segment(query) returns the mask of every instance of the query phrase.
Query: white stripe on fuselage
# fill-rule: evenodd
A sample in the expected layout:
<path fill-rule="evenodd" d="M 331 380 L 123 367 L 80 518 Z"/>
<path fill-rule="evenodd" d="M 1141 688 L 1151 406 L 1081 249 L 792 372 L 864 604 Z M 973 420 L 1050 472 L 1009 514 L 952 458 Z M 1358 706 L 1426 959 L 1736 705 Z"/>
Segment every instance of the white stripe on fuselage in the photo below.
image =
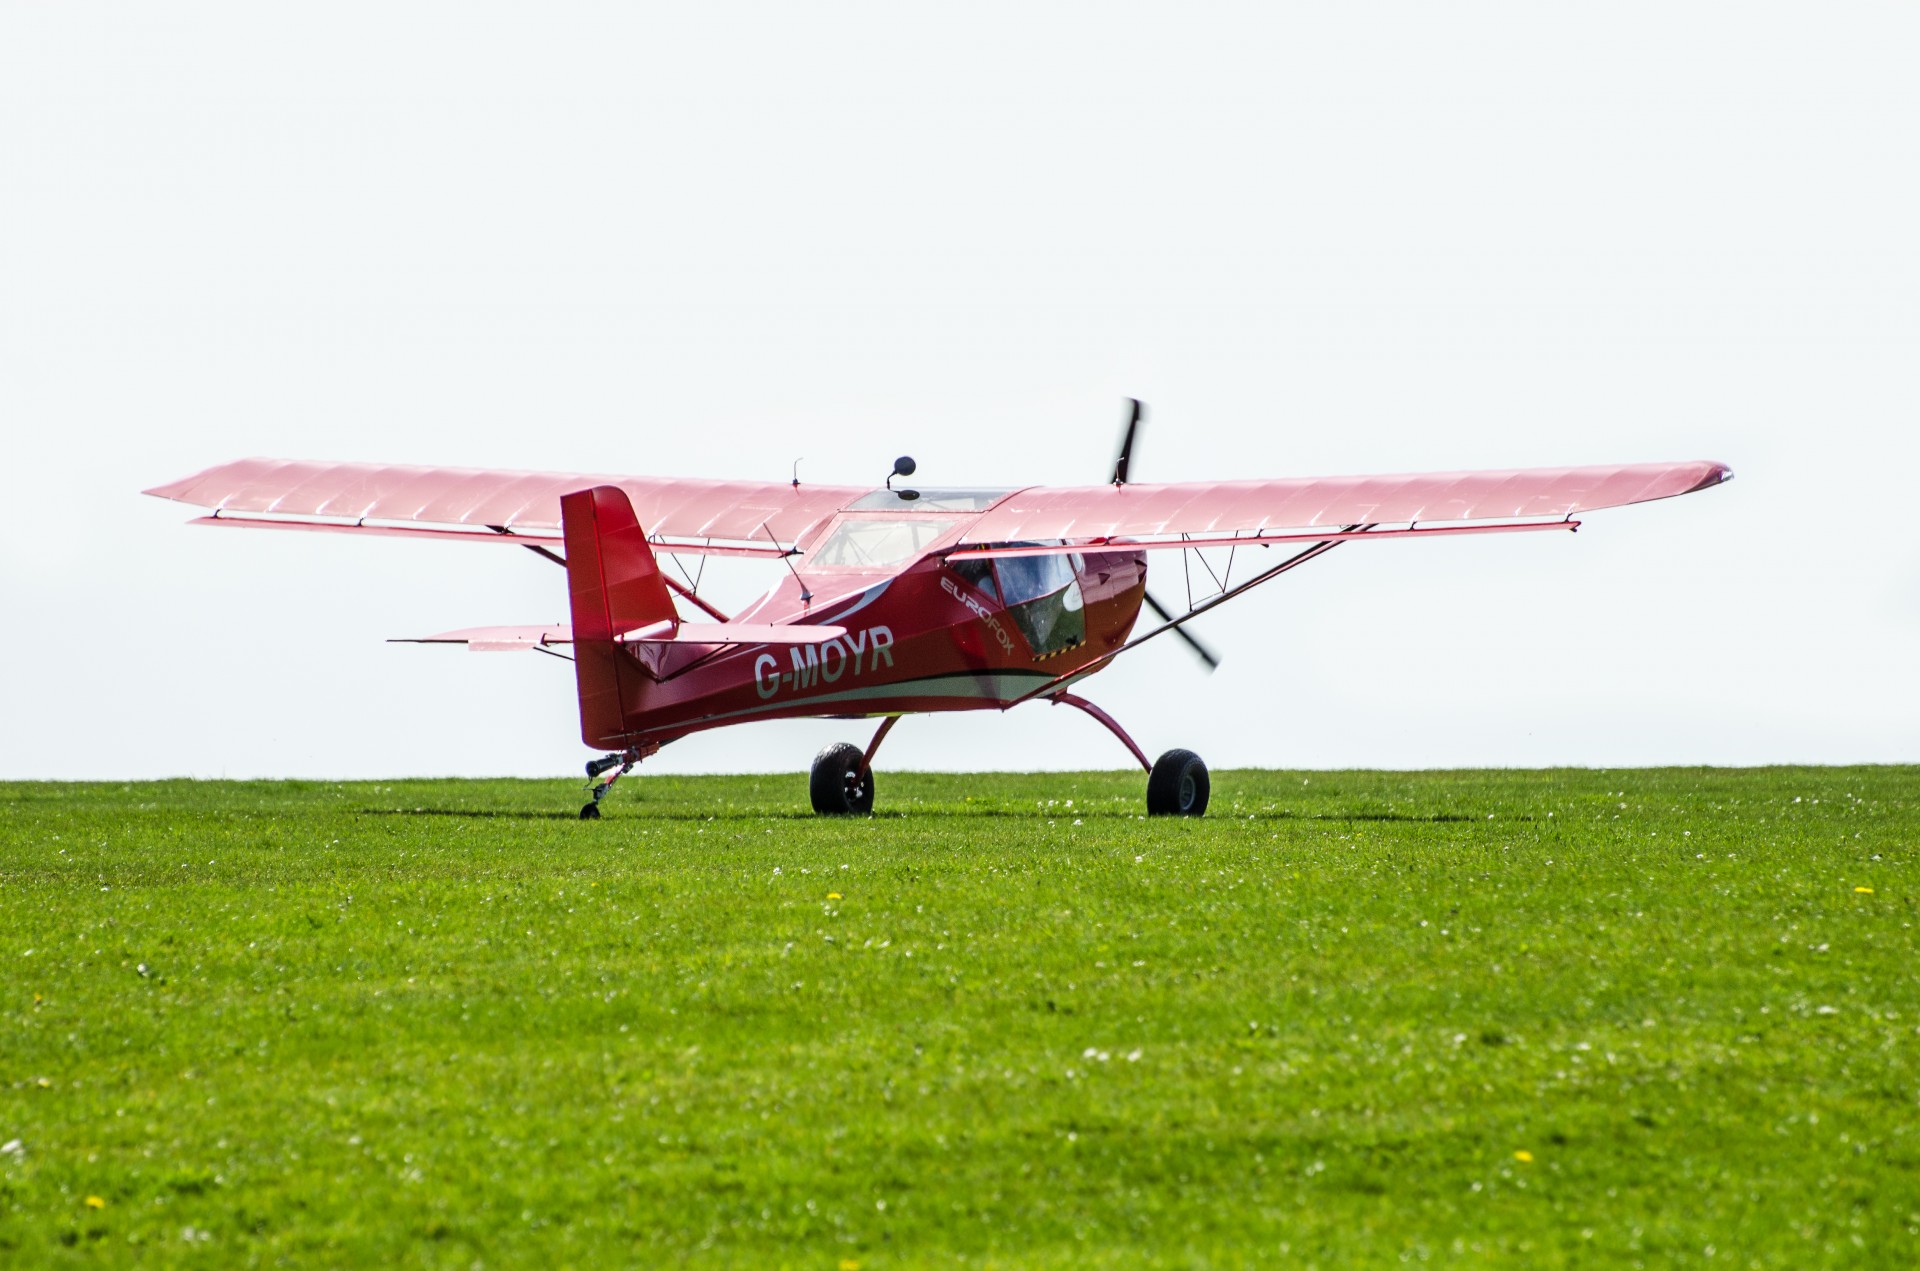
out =
<path fill-rule="evenodd" d="M 769 703 L 765 705 L 703 717 L 703 722 L 744 717 L 806 705 L 833 704 L 892 697 L 944 698 L 1007 702 L 1053 678 L 1043 672 L 981 672 L 935 677 L 868 686 L 821 695 Z"/>

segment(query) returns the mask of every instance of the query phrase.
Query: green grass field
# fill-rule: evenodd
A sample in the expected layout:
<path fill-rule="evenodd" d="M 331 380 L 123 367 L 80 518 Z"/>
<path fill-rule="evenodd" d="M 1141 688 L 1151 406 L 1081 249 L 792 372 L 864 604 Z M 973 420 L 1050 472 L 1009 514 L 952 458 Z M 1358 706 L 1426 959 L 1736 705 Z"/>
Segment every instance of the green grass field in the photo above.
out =
<path fill-rule="evenodd" d="M 880 816 L 836 823 L 805 813 L 805 776 L 633 780 L 620 786 L 602 823 L 577 822 L 577 782 L 0 784 L 0 1262 L 338 1266 L 1199 1267 L 1490 1262 L 1535 1265 L 1911 1266 L 1920 1261 L 1920 983 L 1914 959 L 1920 768 L 1383 773 L 1219 772 L 1206 820 L 1144 820 L 1139 774 L 880 775 Z"/>

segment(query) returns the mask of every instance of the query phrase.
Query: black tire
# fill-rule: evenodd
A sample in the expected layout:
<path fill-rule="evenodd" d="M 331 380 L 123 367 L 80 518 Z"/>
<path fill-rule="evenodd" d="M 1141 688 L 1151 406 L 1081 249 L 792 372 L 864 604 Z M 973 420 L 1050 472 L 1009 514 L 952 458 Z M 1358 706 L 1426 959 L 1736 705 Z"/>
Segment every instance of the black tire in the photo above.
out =
<path fill-rule="evenodd" d="M 601 810 L 597 802 L 590 802 L 582 807 L 578 818 L 584 821 L 601 819 Z"/>
<path fill-rule="evenodd" d="M 814 760 L 810 780 L 810 798 L 814 812 L 823 815 L 865 815 L 871 813 L 874 797 L 874 776 L 864 761 L 864 752 L 858 747 L 845 743 L 836 743 L 823 749 Z"/>
<path fill-rule="evenodd" d="M 1202 816 L 1206 810 L 1210 793 L 1210 781 L 1207 767 L 1196 753 L 1176 748 L 1165 753 L 1153 765 L 1147 786 L 1147 809 L 1150 816 L 1173 815 Z"/>

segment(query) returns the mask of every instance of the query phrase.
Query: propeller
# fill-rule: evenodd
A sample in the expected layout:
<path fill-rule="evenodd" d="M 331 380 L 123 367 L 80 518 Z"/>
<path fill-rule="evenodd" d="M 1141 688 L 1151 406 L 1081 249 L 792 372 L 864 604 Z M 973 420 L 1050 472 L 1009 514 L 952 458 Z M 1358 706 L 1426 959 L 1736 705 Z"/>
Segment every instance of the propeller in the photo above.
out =
<path fill-rule="evenodd" d="M 1128 398 L 1129 414 L 1116 460 L 1111 481 L 1116 488 L 1127 483 L 1132 449 L 1145 413 L 1144 406 L 1138 399 Z M 1172 627 L 1173 634 L 1181 638 L 1211 672 L 1220 664 L 1221 658 L 1184 627 Z M 1149 592 L 1144 592 L 1145 603 L 1165 622 L 1174 621 L 1174 615 Z"/>
<path fill-rule="evenodd" d="M 1184 641 L 1195 654 L 1206 666 L 1209 672 L 1217 668 L 1220 663 L 1220 657 L 1201 641 L 1187 630 L 1185 626 L 1171 628 L 1172 633 Z M 1152 596 L 1151 592 L 1145 592 L 1144 598 L 1147 605 L 1164 621 L 1172 622 L 1174 615 Z"/>
<path fill-rule="evenodd" d="M 1138 427 L 1144 416 L 1143 404 L 1137 399 L 1127 398 L 1130 412 L 1111 480 L 1115 486 L 1124 485 L 1127 481 L 1132 449 Z"/>

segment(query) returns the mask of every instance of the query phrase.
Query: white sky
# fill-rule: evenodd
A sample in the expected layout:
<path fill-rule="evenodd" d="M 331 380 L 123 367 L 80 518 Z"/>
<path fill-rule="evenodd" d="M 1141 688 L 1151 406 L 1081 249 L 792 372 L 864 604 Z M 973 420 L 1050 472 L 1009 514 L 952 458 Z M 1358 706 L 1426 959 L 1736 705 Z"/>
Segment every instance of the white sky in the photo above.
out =
<path fill-rule="evenodd" d="M 0 538 L 0 776 L 568 774 L 582 761 L 570 668 L 548 659 L 381 643 L 456 626 L 560 619 L 565 576 L 527 553 L 185 528 L 190 512 L 136 491 L 243 454 L 776 479 L 878 483 L 896 453 L 915 455 L 925 484 L 1083 483 L 1107 475 L 1127 393 L 1150 403 L 1137 481 L 1708 458 L 1734 465 L 1735 483 L 1685 499 L 1593 514 L 1581 533 L 1347 546 L 1196 624 L 1227 660 L 1211 678 L 1164 639 L 1084 685 L 1153 752 L 1186 745 L 1217 767 L 1920 761 L 1920 539 L 1909 507 L 1920 453 L 1920 11 L 1905 5 L 1650 4 L 1052 5 L 0 5 L 0 454 L 10 531 Z M 1066 709 L 908 719 L 882 752 L 884 768 L 1122 767 L 1125 753 L 1096 724 Z M 719 730 L 672 746 L 659 769 L 801 771 L 824 742 L 865 739 L 872 725 L 808 721 Z M 726 575 L 731 599 L 771 581 L 750 566 Z M 1180 595 L 1174 556 L 1155 590 Z"/>

